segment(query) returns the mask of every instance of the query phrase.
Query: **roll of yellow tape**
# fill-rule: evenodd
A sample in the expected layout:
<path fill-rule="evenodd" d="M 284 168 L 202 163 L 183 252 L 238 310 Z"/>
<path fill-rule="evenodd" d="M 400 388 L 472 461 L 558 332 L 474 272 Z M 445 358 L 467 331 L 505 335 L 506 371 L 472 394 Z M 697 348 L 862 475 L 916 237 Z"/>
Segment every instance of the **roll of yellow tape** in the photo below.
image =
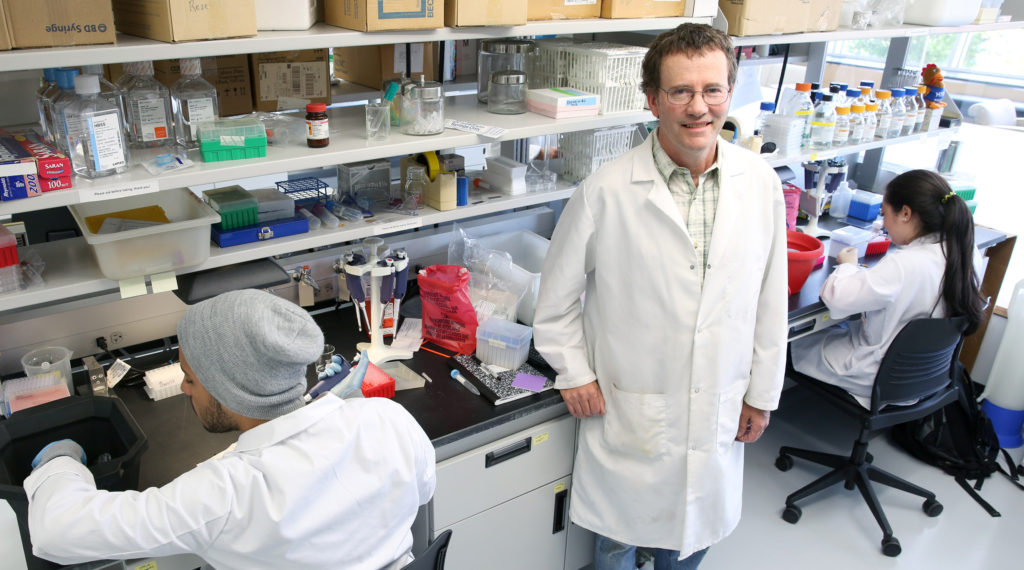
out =
<path fill-rule="evenodd" d="M 429 151 L 416 155 L 416 161 L 421 164 L 425 163 L 428 177 L 429 177 L 430 181 L 434 181 L 438 173 L 441 172 L 440 162 L 435 151 Z"/>

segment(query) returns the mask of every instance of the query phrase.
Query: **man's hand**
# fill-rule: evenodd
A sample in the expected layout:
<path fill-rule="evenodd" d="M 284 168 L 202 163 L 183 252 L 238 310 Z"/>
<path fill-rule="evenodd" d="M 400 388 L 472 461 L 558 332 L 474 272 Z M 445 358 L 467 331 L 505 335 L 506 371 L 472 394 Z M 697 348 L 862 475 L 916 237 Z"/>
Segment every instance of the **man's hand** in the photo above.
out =
<path fill-rule="evenodd" d="M 769 411 L 761 410 L 753 407 L 744 402 L 742 406 L 738 432 L 735 440 L 745 443 L 753 443 L 759 439 L 768 425 L 770 413 Z"/>
<path fill-rule="evenodd" d="M 585 418 L 597 415 L 603 415 L 605 412 L 605 406 L 603 396 L 596 380 L 582 386 L 561 390 L 561 394 L 568 407 L 569 412 L 574 416 L 578 418 Z"/>

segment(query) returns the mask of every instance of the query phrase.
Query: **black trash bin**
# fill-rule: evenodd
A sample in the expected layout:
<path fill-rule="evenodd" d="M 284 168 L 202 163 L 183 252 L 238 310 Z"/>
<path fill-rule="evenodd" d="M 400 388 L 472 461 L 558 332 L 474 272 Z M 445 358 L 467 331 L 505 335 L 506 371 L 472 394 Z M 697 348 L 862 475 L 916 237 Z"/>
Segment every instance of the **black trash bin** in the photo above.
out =
<path fill-rule="evenodd" d="M 17 515 L 25 556 L 30 570 L 56 568 L 60 566 L 32 556 L 27 517 L 28 502 L 22 483 L 31 472 L 30 462 L 46 444 L 63 439 L 73 439 L 83 447 L 87 455 L 88 467 L 95 479 L 97 488 L 110 491 L 133 490 L 138 486 L 140 459 L 147 446 L 146 437 L 122 401 L 116 398 L 96 396 L 80 397 L 72 396 L 14 413 L 9 419 L 0 423 L 0 498 L 7 500 Z"/>

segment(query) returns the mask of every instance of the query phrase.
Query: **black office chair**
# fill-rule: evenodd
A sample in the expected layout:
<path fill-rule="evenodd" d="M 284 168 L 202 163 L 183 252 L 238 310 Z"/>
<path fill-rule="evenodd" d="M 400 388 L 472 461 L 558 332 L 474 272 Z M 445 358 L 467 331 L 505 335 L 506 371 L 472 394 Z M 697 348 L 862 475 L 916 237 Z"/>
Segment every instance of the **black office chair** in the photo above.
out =
<path fill-rule="evenodd" d="M 452 533 L 450 529 L 445 531 L 431 542 L 427 549 L 411 563 L 403 567 L 402 570 L 443 570 L 445 562 L 446 553 Z"/>
<path fill-rule="evenodd" d="M 874 381 L 870 410 L 866 409 L 843 389 L 817 380 L 793 370 L 791 358 L 787 366 L 787 375 L 826 400 L 843 412 L 859 420 L 861 428 L 849 457 L 783 446 L 775 463 L 780 471 L 787 471 L 793 467 L 793 456 L 833 468 L 828 473 L 788 496 L 782 518 L 792 524 L 798 523 L 802 513 L 796 502 L 840 482 L 849 490 L 857 487 L 883 532 L 882 552 L 889 557 L 899 556 L 901 549 L 870 482 L 880 483 L 925 498 L 922 508 L 928 517 L 938 516 L 943 508 L 933 493 L 872 465 L 873 456 L 867 452 L 869 435 L 873 432 L 928 415 L 957 399 L 959 391 L 959 354 L 967 322 L 963 317 L 941 319 L 933 318 L 916 319 L 906 324 L 893 341 L 884 356 Z M 918 400 L 911 405 L 888 405 L 912 400 Z"/>

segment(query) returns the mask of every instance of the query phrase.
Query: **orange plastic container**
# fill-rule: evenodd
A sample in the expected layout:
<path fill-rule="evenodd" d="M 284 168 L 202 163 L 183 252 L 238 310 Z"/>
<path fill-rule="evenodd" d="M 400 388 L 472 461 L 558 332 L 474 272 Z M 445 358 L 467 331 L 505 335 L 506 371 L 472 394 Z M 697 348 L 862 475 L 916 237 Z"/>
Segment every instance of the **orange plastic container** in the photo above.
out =
<path fill-rule="evenodd" d="M 824 245 L 820 240 L 810 235 L 794 231 L 787 231 L 788 279 L 789 293 L 793 294 L 799 292 L 817 261 L 823 255 Z"/>

